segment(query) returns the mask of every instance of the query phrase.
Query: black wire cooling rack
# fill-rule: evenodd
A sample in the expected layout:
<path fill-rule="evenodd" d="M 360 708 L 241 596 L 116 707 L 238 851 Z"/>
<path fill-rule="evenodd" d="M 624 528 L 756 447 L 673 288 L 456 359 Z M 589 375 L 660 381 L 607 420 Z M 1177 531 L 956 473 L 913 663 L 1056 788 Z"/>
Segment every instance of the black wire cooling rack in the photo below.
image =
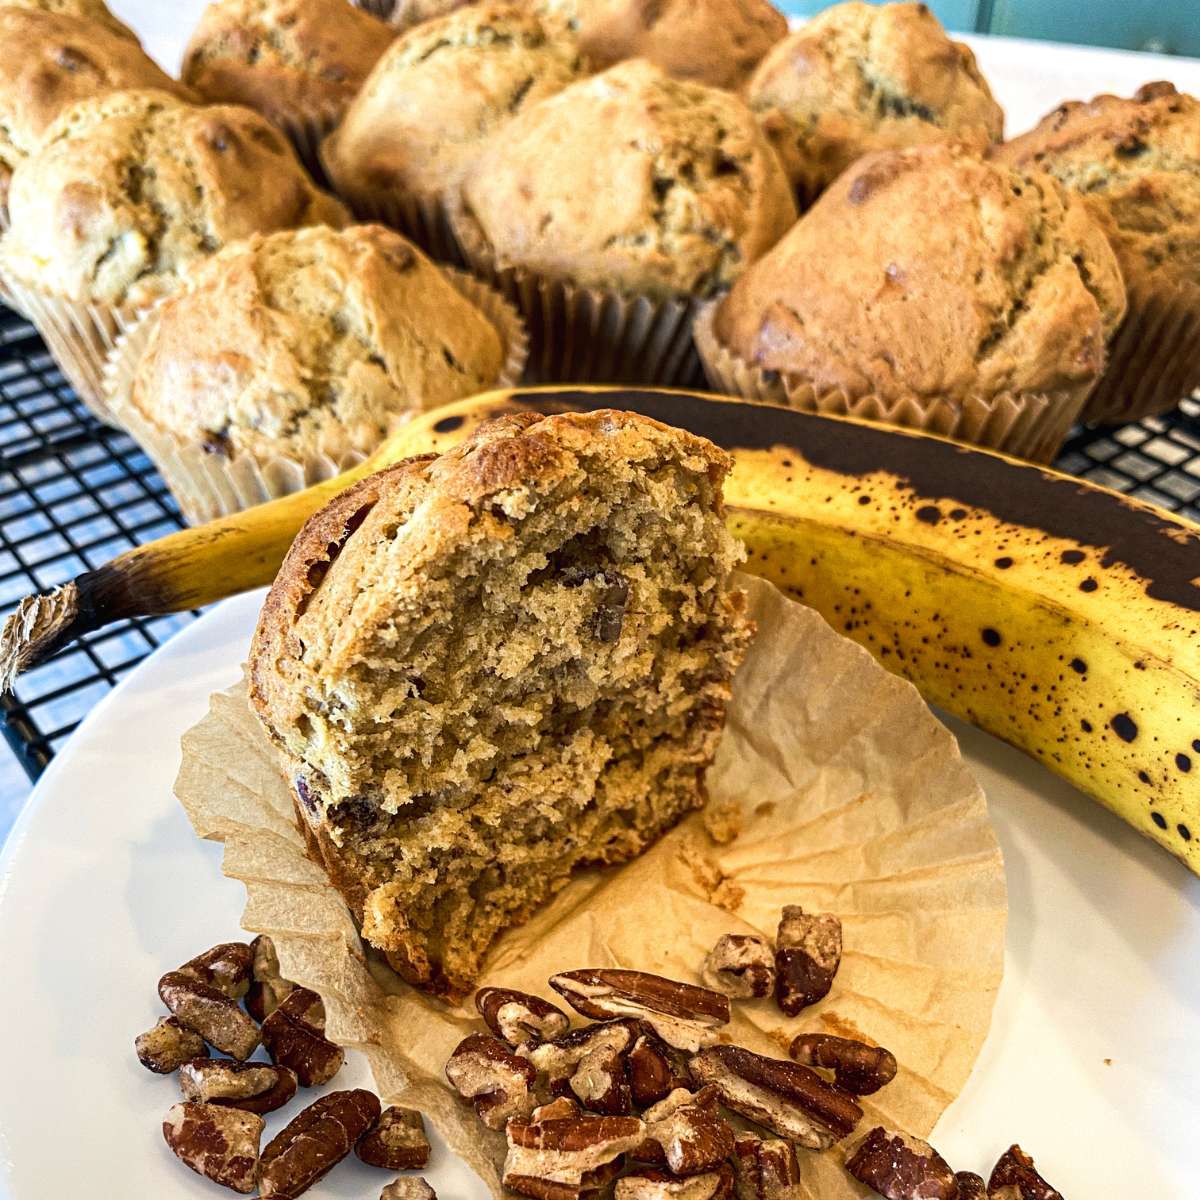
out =
<path fill-rule="evenodd" d="M 129 437 L 97 423 L 78 402 L 32 327 L 15 314 L 0 309 L 0 618 L 7 614 L 23 596 L 59 585 L 138 543 L 158 537 L 183 525 L 177 508 L 151 463 Z M 76 725 L 119 678 L 189 620 L 194 613 L 123 622 L 84 639 L 20 678 L 14 694 L 0 697 L 0 729 L 31 780 L 37 777 Z M 1107 431 L 1079 429 L 1070 437 L 1057 464 L 1060 469 L 1200 520 L 1200 399 L 1192 399 L 1171 415 Z"/>

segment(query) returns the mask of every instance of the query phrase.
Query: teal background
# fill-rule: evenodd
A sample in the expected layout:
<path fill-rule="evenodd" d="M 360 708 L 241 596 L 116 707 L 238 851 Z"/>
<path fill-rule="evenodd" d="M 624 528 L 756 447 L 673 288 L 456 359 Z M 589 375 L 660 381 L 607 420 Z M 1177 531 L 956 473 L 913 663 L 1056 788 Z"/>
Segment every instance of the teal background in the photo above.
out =
<path fill-rule="evenodd" d="M 1090 0 L 1090 4 L 1071 0 L 932 0 L 930 6 L 948 29 L 1024 37 L 1200 57 L 1200 0 Z M 828 0 L 789 0 L 781 5 L 789 15 L 808 16 L 829 6 Z"/>

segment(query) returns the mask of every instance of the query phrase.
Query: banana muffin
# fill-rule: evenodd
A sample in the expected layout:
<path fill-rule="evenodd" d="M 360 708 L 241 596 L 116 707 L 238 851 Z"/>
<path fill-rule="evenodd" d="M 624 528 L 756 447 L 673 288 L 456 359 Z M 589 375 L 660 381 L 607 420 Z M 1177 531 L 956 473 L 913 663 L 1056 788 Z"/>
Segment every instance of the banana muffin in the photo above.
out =
<path fill-rule="evenodd" d="M 338 129 L 322 144 L 322 163 L 335 188 L 360 217 L 380 219 L 398 228 L 439 257 L 452 255 L 443 218 L 443 200 L 489 139 L 526 108 L 580 77 L 583 67 L 577 47 L 569 36 L 550 34 L 536 16 L 512 6 L 490 3 L 470 6 L 418 26 L 398 38 L 378 62 Z"/>
<path fill-rule="evenodd" d="M 582 51 L 596 68 L 603 68 L 628 58 L 647 58 L 672 76 L 730 89 L 738 89 L 770 48 L 788 33 L 787 18 L 767 0 L 660 0 L 652 4 L 642 0 L 534 0 L 537 11 L 564 24 L 577 35 Z"/>
<path fill-rule="evenodd" d="M 259 502 L 329 476 L 365 458 L 397 424 L 416 413 L 517 379 L 506 367 L 519 339 L 515 313 L 503 314 L 500 299 L 466 276 L 457 284 L 398 234 L 378 226 L 358 225 L 339 231 L 323 226 L 256 235 L 230 245 L 189 272 L 183 285 L 136 329 L 110 368 L 109 407 L 158 464 L 189 520 L 209 519 L 230 510 L 220 499 L 229 490 L 245 497 L 244 479 L 256 482 Z M 490 314 L 468 297 L 480 298 Z"/>
<path fill-rule="evenodd" d="M 704 800 L 703 777 L 720 737 L 732 677 L 750 637 L 743 595 L 730 582 L 740 552 L 723 521 L 721 487 L 730 459 L 707 441 L 633 414 L 602 411 L 549 417 L 522 414 L 495 421 L 440 458 L 416 458 L 364 481 L 311 518 L 297 538 L 264 605 L 250 653 L 250 701 L 279 751 L 310 853 L 344 894 L 366 938 L 412 985 L 456 999 L 469 991 L 492 940 L 507 927 L 525 920 L 568 882 L 574 867 L 627 861 Z"/>
<path fill-rule="evenodd" d="M 3 222 L 8 189 L 15 166 L 35 149 L 48 127 L 63 110 L 78 101 L 129 88 L 158 88 L 189 99 L 190 92 L 170 78 L 143 52 L 135 37 L 71 16 L 29 7 L 1 6 L 0 11 L 0 226 Z"/>
<path fill-rule="evenodd" d="M 4 6 L 64 15 L 85 20 L 102 27 L 109 32 L 137 41 L 137 35 L 113 14 L 102 0 L 5 0 Z"/>
<path fill-rule="evenodd" d="M 995 149 L 996 159 L 1022 169 L 1039 168 L 1049 172 L 1080 196 L 1104 226 L 1118 257 L 1130 295 L 1129 316 L 1112 349 L 1110 371 L 1089 402 L 1087 416 L 1096 420 L 1129 419 L 1174 407 L 1178 400 L 1200 384 L 1200 102 L 1165 82 L 1147 84 L 1129 99 L 1104 94 L 1088 102 L 1068 102 L 1055 109 L 1030 132 Z"/>
<path fill-rule="evenodd" d="M 754 110 L 771 116 L 778 138 L 777 145 L 804 200 L 809 202 L 858 157 L 872 150 L 951 140 L 963 141 L 980 151 L 1003 136 L 1003 115 L 967 46 L 951 41 L 925 3 L 872 4 L 853 2 L 830 7 L 780 42 L 765 57 L 746 87 L 746 98 Z"/>
<path fill-rule="evenodd" d="M 702 353 L 718 381 L 728 384 L 719 353 L 760 376 L 773 395 L 820 408 L 822 398 L 834 397 L 841 403 L 867 397 L 895 419 L 1041 457 L 1054 450 L 1103 370 L 1106 341 L 1125 313 L 1125 295 L 1116 259 L 1100 227 L 1081 202 L 1050 176 L 985 162 L 961 145 L 933 145 L 870 154 L 841 176 L 774 249 L 746 272 L 712 314 L 711 338 L 701 333 Z M 990 430 L 942 422 L 970 417 L 977 407 L 993 421 L 992 408 L 1002 396 L 1019 407 L 1025 397 L 1038 421 L 1017 427 L 1018 445 Z"/>
<path fill-rule="evenodd" d="M 175 289 L 185 268 L 248 234 L 323 223 L 339 225 L 346 219 L 341 204 L 312 185 L 284 136 L 256 112 L 236 106 L 193 107 L 161 91 L 118 91 L 74 105 L 52 124 L 37 151 L 17 166 L 10 189 L 10 226 L 0 243 L 0 275 L 38 327 L 81 397 L 100 407 L 100 367 L 119 329 L 139 311 Z"/>
<path fill-rule="evenodd" d="M 185 53 L 182 78 L 208 101 L 243 104 L 263 114 L 288 133 L 305 163 L 315 167 L 319 141 L 335 127 L 371 70 L 396 35 L 388 24 L 343 0 L 216 0 L 207 7 Z"/>

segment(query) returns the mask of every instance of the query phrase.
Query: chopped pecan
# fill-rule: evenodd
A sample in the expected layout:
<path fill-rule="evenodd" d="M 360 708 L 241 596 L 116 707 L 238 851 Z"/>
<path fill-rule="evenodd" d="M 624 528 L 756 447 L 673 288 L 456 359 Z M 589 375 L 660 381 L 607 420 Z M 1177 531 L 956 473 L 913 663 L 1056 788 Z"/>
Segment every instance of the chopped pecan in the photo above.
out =
<path fill-rule="evenodd" d="M 714 1170 L 681 1179 L 665 1171 L 652 1169 L 629 1175 L 617 1181 L 614 1200 L 729 1200 L 734 1191 L 734 1175 L 729 1163 L 723 1163 Z"/>
<path fill-rule="evenodd" d="M 642 1020 L 667 1044 L 681 1050 L 693 1052 L 716 1041 L 715 1029 L 728 1024 L 730 1017 L 729 998 L 715 991 L 638 971 L 618 969 L 584 969 L 558 974 L 548 982 L 582 1015 L 595 1019 L 629 1017 Z"/>
<path fill-rule="evenodd" d="M 263 1024 L 261 1030 L 262 1041 L 273 1062 L 294 1071 L 303 1087 L 320 1086 L 335 1076 L 344 1063 L 344 1049 L 329 1041 L 324 1035 L 325 1017 L 324 1005 L 318 994 L 298 986 L 293 988 Z"/>
<path fill-rule="evenodd" d="M 503 1182 L 505 1187 L 536 1200 L 573 1200 L 608 1183 L 620 1169 L 622 1156 L 635 1149 L 646 1139 L 646 1125 L 640 1118 L 619 1116 L 596 1116 L 585 1114 L 533 1123 L 511 1121 L 507 1127 L 508 1150 L 504 1165 Z"/>
<path fill-rule="evenodd" d="M 565 1096 L 561 1096 L 533 1109 L 529 1121 L 533 1123 L 576 1116 L 582 1113 L 580 1105 L 574 1100 Z"/>
<path fill-rule="evenodd" d="M 1062 1200 L 1061 1193 L 1044 1180 L 1035 1168 L 1033 1159 L 1022 1150 L 1019 1145 L 1014 1144 L 998 1161 L 989 1178 L 988 1193 L 989 1200 Z"/>
<path fill-rule="evenodd" d="M 185 1062 L 208 1055 L 208 1051 L 202 1036 L 187 1028 L 175 1016 L 161 1018 L 153 1029 L 139 1035 L 135 1040 L 135 1051 L 140 1062 L 148 1069 L 156 1073 L 167 1074 L 177 1070 Z"/>
<path fill-rule="evenodd" d="M 233 1107 L 260 1115 L 277 1110 L 287 1104 L 297 1092 L 296 1074 L 286 1068 L 262 1063 L 242 1063 L 204 1058 L 199 1058 L 183 1065 L 180 1070 L 180 1085 L 183 1096 L 187 1100 Z"/>
<path fill-rule="evenodd" d="M 330 1093 L 320 1098 L 297 1115 L 263 1150 L 260 1162 L 259 1187 L 261 1200 L 294 1200 L 350 1153 L 357 1141 L 380 1116 L 379 1098 L 364 1089 Z"/>
<path fill-rule="evenodd" d="M 762 1139 L 753 1135 L 744 1134 L 737 1137 L 733 1162 L 735 1173 L 735 1186 L 738 1200 L 789 1200 L 800 1181 L 799 1165 L 794 1145 L 788 1141 L 780 1139 Z"/>
<path fill-rule="evenodd" d="M 678 1089 L 642 1114 L 647 1127 L 647 1138 L 661 1147 L 668 1167 L 674 1175 L 685 1176 L 714 1170 L 734 1151 L 734 1130 L 719 1112 L 717 1090 L 711 1087 L 706 1087 L 694 1094 L 684 1089 Z"/>
<path fill-rule="evenodd" d="M 989 1200 L 986 1185 L 982 1177 L 973 1172 L 956 1172 L 955 1177 L 958 1187 L 958 1200 Z"/>
<path fill-rule="evenodd" d="M 760 936 L 751 934 L 726 934 L 719 939 L 707 956 L 702 971 L 702 979 L 708 987 L 735 998 L 760 998 L 770 995 L 775 985 L 775 964 L 773 952 L 768 942 Z"/>
<path fill-rule="evenodd" d="M 490 987 L 478 990 L 475 996 L 476 1007 L 491 1031 L 515 1048 L 555 1040 L 567 1033 L 571 1021 L 558 1007 L 536 996 L 515 990 Z"/>
<path fill-rule="evenodd" d="M 537 1103 L 533 1093 L 537 1072 L 531 1062 L 516 1054 L 500 1039 L 481 1034 L 472 1034 L 459 1043 L 446 1064 L 445 1073 L 449 1082 L 464 1099 L 472 1100 L 478 1116 L 489 1129 L 502 1130 L 511 1118 L 525 1118 Z"/>
<path fill-rule="evenodd" d="M 824 1149 L 851 1133 L 862 1116 L 862 1110 L 849 1095 L 820 1077 L 816 1072 L 798 1064 L 763 1056 L 734 1045 L 718 1045 L 702 1051 L 689 1061 L 693 1076 L 703 1084 L 713 1084 L 726 1107 L 784 1137 L 810 1149 Z"/>
<path fill-rule="evenodd" d="M 778 1006 L 787 1016 L 795 1016 L 804 1008 L 816 1003 L 828 994 L 841 961 L 842 947 L 842 931 L 840 919 L 833 914 L 806 914 L 801 907 L 792 905 L 784 908 L 777 934 L 775 995 Z"/>
<path fill-rule="evenodd" d="M 631 1111 L 631 1095 L 627 1072 L 627 1055 L 637 1036 L 636 1024 L 626 1021 L 615 1021 L 590 1026 L 573 1031 L 555 1042 L 544 1043 L 527 1051 L 529 1062 L 541 1073 L 546 1074 L 551 1094 L 574 1096 L 585 1109 L 608 1115 L 624 1115 Z"/>
<path fill-rule="evenodd" d="M 632 1101 L 638 1108 L 645 1108 L 663 1099 L 677 1088 L 686 1086 L 691 1083 L 685 1065 L 675 1060 L 683 1057 L 669 1048 L 652 1033 L 640 1033 L 627 1055 L 626 1068 Z"/>
<path fill-rule="evenodd" d="M 871 1095 L 893 1080 L 898 1069 L 895 1057 L 884 1048 L 830 1035 L 808 1033 L 798 1035 L 791 1044 L 790 1057 L 803 1065 L 819 1067 L 833 1071 L 835 1083 L 844 1090 L 856 1095 Z"/>
<path fill-rule="evenodd" d="M 384 1187 L 380 1196 L 380 1200 L 437 1200 L 436 1192 L 424 1178 L 413 1176 L 399 1178 Z"/>
<path fill-rule="evenodd" d="M 179 1022 L 199 1035 L 214 1048 L 239 1060 L 247 1059 L 259 1043 L 259 1032 L 257 1026 L 235 1001 L 219 990 L 181 972 L 170 972 L 162 977 L 158 987 L 159 997 Z"/>
<path fill-rule="evenodd" d="M 408 1170 L 427 1166 L 430 1154 L 430 1144 L 427 1138 L 422 1113 L 413 1109 L 394 1106 L 385 1109 L 372 1129 L 361 1138 L 354 1150 L 358 1158 L 369 1165 L 392 1170 Z"/>
<path fill-rule="evenodd" d="M 847 1160 L 846 1169 L 857 1180 L 888 1200 L 958 1200 L 958 1185 L 952 1170 L 936 1151 L 924 1141 L 906 1134 L 875 1127 L 862 1140 Z"/>
<path fill-rule="evenodd" d="M 259 1144 L 264 1124 L 260 1116 L 239 1110 L 185 1101 L 175 1104 L 168 1112 L 162 1124 L 164 1138 L 172 1151 L 192 1170 L 214 1182 L 246 1195 L 254 1191 L 259 1160 Z"/>
<path fill-rule="evenodd" d="M 244 1000 L 247 1010 L 260 1023 L 273 1013 L 296 985 L 282 977 L 273 941 L 268 935 L 263 934 L 256 937 L 250 945 L 252 953 L 252 980 Z"/>
<path fill-rule="evenodd" d="M 178 968 L 178 973 L 215 989 L 233 1000 L 238 1000 L 245 996 L 251 980 L 253 953 L 249 945 L 241 942 L 231 942 L 217 945 L 190 960 Z"/>

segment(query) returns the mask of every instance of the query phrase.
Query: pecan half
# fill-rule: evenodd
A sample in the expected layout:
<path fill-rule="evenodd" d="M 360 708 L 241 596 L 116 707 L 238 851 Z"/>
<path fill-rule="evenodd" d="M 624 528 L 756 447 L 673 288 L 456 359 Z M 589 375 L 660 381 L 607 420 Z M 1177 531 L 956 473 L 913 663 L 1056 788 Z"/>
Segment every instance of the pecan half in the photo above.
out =
<path fill-rule="evenodd" d="M 715 1030 L 730 1021 L 729 998 L 715 991 L 638 971 L 618 969 L 585 969 L 557 974 L 548 982 L 582 1015 L 595 1019 L 630 1017 L 642 1020 L 667 1044 L 681 1050 L 692 1052 L 717 1041 Z"/>
<path fill-rule="evenodd" d="M 379 1200 L 437 1200 L 436 1192 L 424 1178 L 413 1176 L 399 1178 L 383 1188 Z"/>
<path fill-rule="evenodd" d="M 253 953 L 249 945 L 241 942 L 220 943 L 190 960 L 177 969 L 179 973 L 215 989 L 233 1000 L 238 1000 L 245 996 L 251 980 Z"/>
<path fill-rule="evenodd" d="M 135 1040 L 135 1051 L 141 1064 L 155 1073 L 168 1074 L 178 1069 L 184 1062 L 207 1056 L 208 1050 L 201 1036 L 181 1023 L 177 1017 L 162 1017 L 153 1029 L 139 1035 Z"/>
<path fill-rule="evenodd" d="M 356 1145 L 355 1152 L 358 1158 L 369 1165 L 390 1170 L 406 1170 L 424 1167 L 428 1162 L 431 1148 L 426 1133 L 422 1114 L 415 1109 L 394 1106 L 384 1109 L 376 1123 Z"/>
<path fill-rule="evenodd" d="M 476 1007 L 491 1031 L 515 1048 L 554 1040 L 566 1034 L 571 1020 L 556 1006 L 536 996 L 516 990 L 490 987 L 478 990 L 475 996 Z"/>
<path fill-rule="evenodd" d="M 303 1087 L 312 1087 L 326 1083 L 336 1075 L 344 1063 L 344 1050 L 324 1037 L 325 1015 L 324 1006 L 319 996 L 308 989 L 296 986 L 264 1022 L 261 1029 L 262 1041 L 273 1062 L 294 1072 Z"/>
<path fill-rule="evenodd" d="M 824 1149 L 851 1133 L 862 1116 L 862 1110 L 849 1095 L 822 1079 L 816 1072 L 799 1064 L 763 1056 L 734 1045 L 718 1045 L 702 1051 L 689 1061 L 693 1076 L 703 1084 L 713 1084 L 726 1107 L 784 1137 L 810 1149 Z"/>
<path fill-rule="evenodd" d="M 1033 1159 L 1022 1150 L 1016 1143 L 999 1159 L 988 1181 L 988 1200 L 1062 1200 L 1061 1193 L 1050 1185 L 1036 1170 Z"/>
<path fill-rule="evenodd" d="M 297 1089 L 296 1075 L 286 1068 L 260 1063 L 239 1063 L 223 1060 L 200 1058 L 183 1065 L 180 1070 L 180 1087 L 185 1100 L 228 1106 L 261 1115 L 281 1108 L 293 1098 Z"/>
<path fill-rule="evenodd" d="M 620 1169 L 622 1156 L 638 1147 L 645 1140 L 646 1125 L 637 1117 L 583 1115 L 531 1123 L 511 1121 L 507 1127 L 508 1150 L 504 1164 L 503 1181 L 505 1187 L 536 1200 L 574 1200 L 607 1184 Z"/>
<path fill-rule="evenodd" d="M 214 1048 L 239 1060 L 247 1059 L 259 1043 L 259 1032 L 257 1026 L 235 1001 L 219 990 L 179 972 L 169 972 L 159 981 L 158 992 L 162 1001 L 179 1022 L 199 1035 Z"/>
<path fill-rule="evenodd" d="M 808 1033 L 799 1035 L 792 1042 L 789 1053 L 792 1059 L 804 1065 L 833 1070 L 835 1083 L 844 1090 L 856 1095 L 873 1094 L 894 1079 L 898 1068 L 894 1055 L 884 1048 L 830 1035 Z"/>
<path fill-rule="evenodd" d="M 842 931 L 840 919 L 832 914 L 806 914 L 801 906 L 784 906 L 777 934 L 775 997 L 779 1007 L 787 1016 L 794 1016 L 828 994 L 841 961 L 842 947 Z"/>
<path fill-rule="evenodd" d="M 956 1172 L 955 1177 L 958 1187 L 958 1200 L 989 1200 L 986 1185 L 982 1177 L 973 1172 Z"/>
<path fill-rule="evenodd" d="M 626 1176 L 617 1182 L 614 1195 L 617 1200 L 726 1200 L 734 1194 L 734 1173 L 729 1164 L 723 1163 L 715 1170 L 685 1178 L 678 1178 L 665 1171 L 652 1169 Z"/>
<path fill-rule="evenodd" d="M 910 1135 L 875 1127 L 865 1137 L 846 1161 L 846 1169 L 857 1180 L 888 1200 L 958 1200 L 958 1185 L 952 1170 L 942 1157 L 927 1143 Z"/>
<path fill-rule="evenodd" d="M 252 981 L 245 997 L 246 1010 L 260 1023 L 273 1013 L 296 985 L 282 977 L 273 941 L 268 935 L 263 934 L 256 937 L 250 944 L 252 955 Z"/>
<path fill-rule="evenodd" d="M 627 1054 L 626 1069 L 632 1101 L 638 1108 L 646 1108 L 663 1099 L 676 1089 L 691 1084 L 685 1065 L 675 1060 L 683 1057 L 669 1048 L 653 1034 L 641 1033 Z"/>
<path fill-rule="evenodd" d="M 608 1115 L 624 1115 L 631 1111 L 631 1095 L 627 1072 L 627 1055 L 637 1036 L 636 1025 L 625 1020 L 594 1025 L 573 1031 L 557 1041 L 544 1043 L 527 1051 L 529 1062 L 546 1077 L 551 1094 L 574 1096 L 585 1109 Z"/>
<path fill-rule="evenodd" d="M 169 1110 L 162 1124 L 164 1138 L 170 1148 L 183 1163 L 200 1175 L 239 1193 L 248 1194 L 254 1192 L 259 1158 L 259 1144 L 264 1124 L 262 1117 L 239 1110 L 185 1101 L 176 1104 Z"/>
<path fill-rule="evenodd" d="M 260 1163 L 259 1188 L 261 1199 L 294 1200 L 350 1153 L 357 1141 L 380 1116 L 380 1101 L 372 1093 L 357 1089 L 330 1093 L 320 1098 L 297 1115 L 263 1150 Z"/>
<path fill-rule="evenodd" d="M 455 1049 L 445 1067 L 445 1074 L 449 1082 L 464 1099 L 472 1100 L 478 1116 L 486 1127 L 502 1131 L 511 1118 L 525 1118 L 536 1104 L 533 1089 L 537 1075 L 535 1067 L 528 1061 L 515 1053 L 500 1039 L 481 1034 L 473 1034 L 464 1039 Z"/>
<path fill-rule="evenodd" d="M 642 1114 L 647 1127 L 647 1138 L 661 1147 L 668 1167 L 674 1175 L 684 1176 L 715 1170 L 734 1150 L 735 1136 L 732 1127 L 721 1115 L 718 1108 L 718 1094 L 714 1087 L 706 1087 L 694 1094 L 684 1089 L 678 1089 Z"/>
<path fill-rule="evenodd" d="M 735 1185 L 738 1200 L 787 1200 L 800 1182 L 799 1164 L 795 1148 L 791 1142 L 780 1139 L 762 1139 L 753 1135 L 739 1135 L 736 1140 L 734 1157 Z"/>
<path fill-rule="evenodd" d="M 703 982 L 709 987 L 733 998 L 761 998 L 770 995 L 775 985 L 775 964 L 773 952 L 768 942 L 760 936 L 751 934 L 725 934 L 718 940 L 706 958 L 702 971 Z"/>

